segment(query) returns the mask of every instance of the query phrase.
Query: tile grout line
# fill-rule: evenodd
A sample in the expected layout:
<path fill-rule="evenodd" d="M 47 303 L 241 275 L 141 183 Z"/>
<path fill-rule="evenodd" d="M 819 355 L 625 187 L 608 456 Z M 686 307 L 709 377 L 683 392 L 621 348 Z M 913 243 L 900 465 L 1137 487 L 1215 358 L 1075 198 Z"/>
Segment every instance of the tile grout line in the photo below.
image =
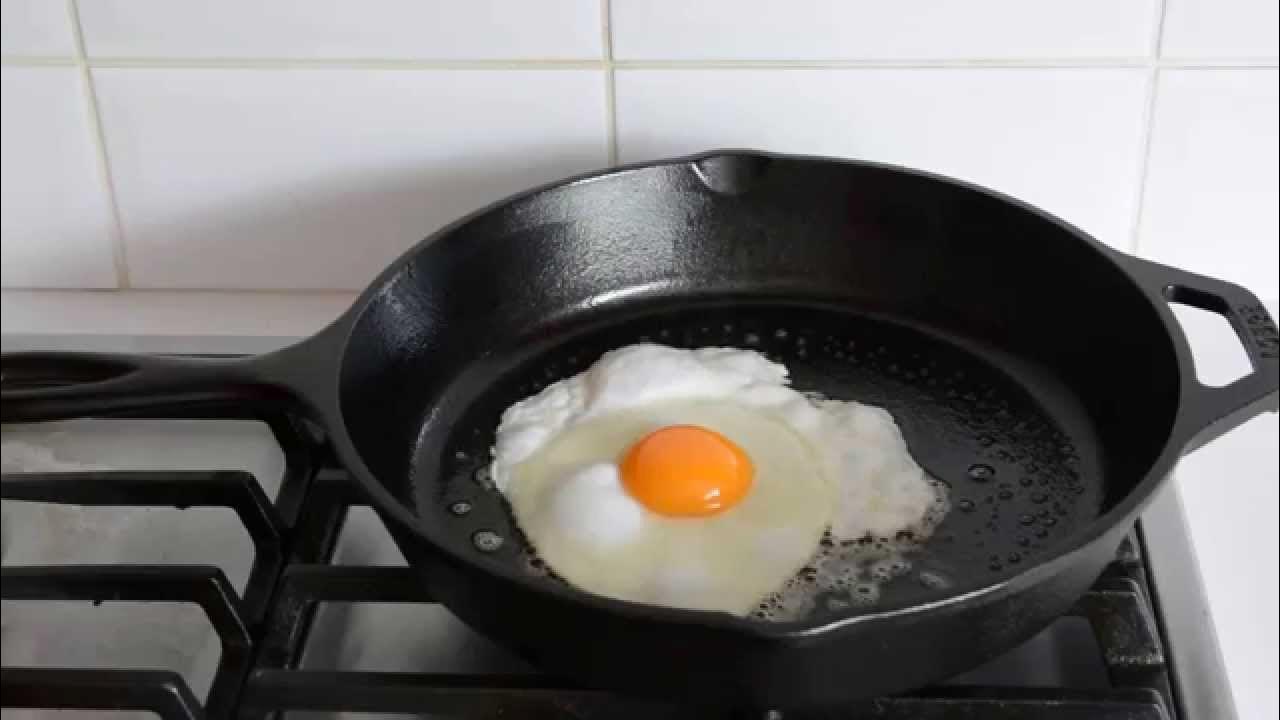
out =
<path fill-rule="evenodd" d="M 122 222 L 109 160 L 105 138 L 98 106 L 95 86 L 85 47 L 78 9 L 78 0 L 67 0 L 67 6 L 76 54 L 75 65 L 79 70 L 89 117 L 91 137 L 95 147 L 100 178 L 107 199 L 112 225 L 111 238 L 113 263 L 116 277 L 117 290 L 125 290 L 131 287 Z"/>
<path fill-rule="evenodd" d="M 604 59 L 605 109 L 607 162 L 610 167 L 617 166 L 619 161 L 617 125 L 616 82 L 613 50 L 612 33 L 611 0 L 600 0 L 602 27 L 602 47 Z"/>
<path fill-rule="evenodd" d="M 7 66 L 67 66 L 85 64 L 90 68 L 187 69 L 338 69 L 365 70 L 533 70 L 634 69 L 641 70 L 836 69 L 1078 69 L 1175 68 L 1183 69 L 1250 68 L 1266 69 L 1280 67 L 1280 59 L 1272 57 L 1242 58 L 1161 58 L 1141 57 L 1030 59 L 1009 58 L 909 59 L 896 60 L 884 59 L 843 60 L 837 59 L 791 60 L 616 60 L 612 58 L 611 33 L 606 15 L 603 28 L 606 57 L 599 59 L 487 59 L 461 60 L 372 58 L 262 58 L 102 57 L 90 59 L 84 57 L 0 55 L 0 64 Z M 603 9 L 609 0 L 601 0 Z"/>
<path fill-rule="evenodd" d="M 712 70 L 861 69 L 1028 69 L 1032 70 L 1075 69 L 1127 69 L 1159 66 L 1205 68 L 1274 68 L 1280 65 L 1280 60 L 1273 57 L 1251 58 L 1186 58 L 1155 59 L 1148 56 L 1135 56 L 1090 58 L 947 58 L 771 60 L 765 59 L 739 60 L 710 59 L 700 60 L 620 60 L 613 64 L 620 69 L 666 70 Z"/>
<path fill-rule="evenodd" d="M 99 57 L 89 62 L 94 68 L 224 69 L 340 69 L 363 70 L 566 70 L 599 69 L 605 63 L 598 59 L 549 58 L 543 59 L 457 59 L 353 58 L 334 57 L 330 58 L 196 57 Z"/>
<path fill-rule="evenodd" d="M 1143 133 L 1135 195 L 1133 217 L 1127 251 L 1136 256 L 1140 254 L 1140 235 L 1145 205 L 1154 138 L 1156 107 L 1161 66 L 1159 61 L 1161 56 L 1164 24 L 1169 0 L 1161 0 L 1157 5 L 1153 31 L 1154 35 L 1151 46 L 1151 55 L 1152 63 L 1147 72 L 1146 91 L 1142 122 Z"/>

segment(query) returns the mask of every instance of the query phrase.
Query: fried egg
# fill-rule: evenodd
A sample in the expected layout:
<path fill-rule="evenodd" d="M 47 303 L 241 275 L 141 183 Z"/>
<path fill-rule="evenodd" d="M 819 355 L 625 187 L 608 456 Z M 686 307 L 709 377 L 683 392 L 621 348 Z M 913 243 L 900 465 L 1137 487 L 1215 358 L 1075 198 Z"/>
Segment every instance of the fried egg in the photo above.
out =
<path fill-rule="evenodd" d="M 572 586 L 607 597 L 673 607 L 746 615 L 760 608 L 762 600 L 781 591 L 817 553 L 828 531 L 836 541 L 891 537 L 906 530 L 925 537 L 940 515 L 940 492 L 908 454 L 906 443 L 888 411 L 866 405 L 806 396 L 789 387 L 787 368 L 754 351 L 729 348 L 682 349 L 641 343 L 605 353 L 589 370 L 551 385 L 505 410 L 497 430 L 490 475 L 510 505 L 515 520 L 543 563 Z"/>

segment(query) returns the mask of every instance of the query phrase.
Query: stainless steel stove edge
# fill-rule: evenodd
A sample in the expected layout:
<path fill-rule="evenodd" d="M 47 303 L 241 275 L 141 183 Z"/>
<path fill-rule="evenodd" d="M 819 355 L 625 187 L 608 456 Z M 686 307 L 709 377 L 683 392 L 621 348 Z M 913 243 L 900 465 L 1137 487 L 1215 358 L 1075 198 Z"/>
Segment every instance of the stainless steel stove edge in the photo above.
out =
<path fill-rule="evenodd" d="M 1166 651 L 1183 715 L 1188 720 L 1238 720 L 1224 662 L 1195 552 L 1192 546 L 1180 493 L 1172 478 L 1157 495 L 1140 519 L 1147 566 L 1157 599 L 1154 603 L 1165 632 Z"/>

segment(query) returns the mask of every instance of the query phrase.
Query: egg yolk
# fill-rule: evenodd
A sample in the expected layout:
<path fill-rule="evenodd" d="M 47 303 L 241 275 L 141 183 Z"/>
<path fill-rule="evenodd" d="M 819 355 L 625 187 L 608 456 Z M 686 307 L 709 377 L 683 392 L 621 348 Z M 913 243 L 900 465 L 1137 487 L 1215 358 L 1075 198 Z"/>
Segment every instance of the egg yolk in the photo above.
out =
<path fill-rule="evenodd" d="M 728 509 L 743 499 L 751 487 L 754 470 L 751 460 L 741 448 L 722 435 L 706 428 L 689 425 L 676 425 L 661 428 L 640 439 L 629 448 L 621 464 L 622 483 L 630 494 L 649 509 L 662 515 L 681 517 L 706 517 Z"/>

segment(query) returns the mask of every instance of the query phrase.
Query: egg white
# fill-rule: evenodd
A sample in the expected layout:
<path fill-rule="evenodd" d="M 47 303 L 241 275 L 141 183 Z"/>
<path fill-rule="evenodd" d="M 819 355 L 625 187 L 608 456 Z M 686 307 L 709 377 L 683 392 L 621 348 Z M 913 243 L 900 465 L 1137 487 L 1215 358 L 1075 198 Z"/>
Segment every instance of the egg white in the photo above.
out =
<path fill-rule="evenodd" d="M 807 444 L 782 422 L 755 409 L 727 401 L 683 401 L 656 403 L 645 408 L 602 415 L 568 428 L 513 471 L 506 494 L 518 523 L 545 563 L 570 584 L 610 597 L 669 606 L 744 614 L 803 567 L 828 527 L 834 497 L 818 462 Z M 732 508 L 708 517 L 682 518 L 663 516 L 647 509 L 624 489 L 616 462 L 639 437 L 672 424 L 692 424 L 717 431 L 742 448 L 754 463 L 754 477 L 748 495 Z"/>
<path fill-rule="evenodd" d="M 516 521 L 542 560 L 573 586 L 605 596 L 667 606 L 748 614 L 768 595 L 781 589 L 813 556 L 826 529 L 838 540 L 893 536 L 906 529 L 925 537 L 945 510 L 945 499 L 910 455 L 903 436 L 887 411 L 855 402 L 814 399 L 789 388 L 787 368 L 754 351 L 725 348 L 687 350 L 642 343 L 608 352 L 585 372 L 553 384 L 505 411 L 496 435 L 490 476 L 509 501 Z M 649 511 L 623 488 L 618 465 L 629 446 L 654 429 L 675 424 L 699 425 L 720 432 L 740 446 L 756 465 L 752 489 L 739 505 L 707 518 L 670 518 Z"/>

